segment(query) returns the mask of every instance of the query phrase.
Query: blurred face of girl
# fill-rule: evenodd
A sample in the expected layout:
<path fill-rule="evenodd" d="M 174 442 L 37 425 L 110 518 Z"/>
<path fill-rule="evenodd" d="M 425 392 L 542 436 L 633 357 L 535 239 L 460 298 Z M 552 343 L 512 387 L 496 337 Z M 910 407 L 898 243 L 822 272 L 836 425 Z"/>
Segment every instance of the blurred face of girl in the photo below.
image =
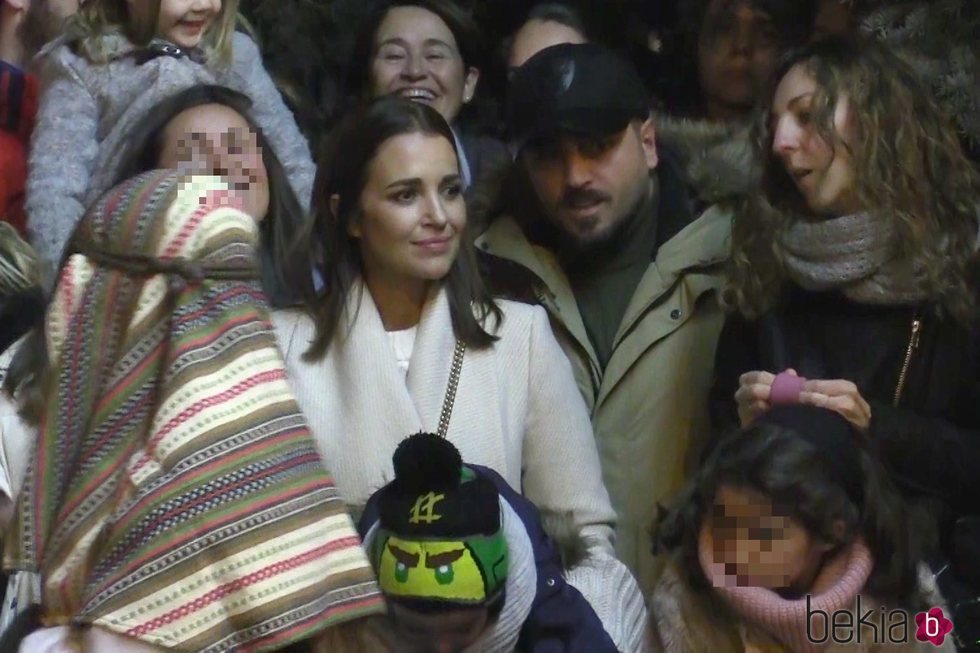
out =
<path fill-rule="evenodd" d="M 773 504 L 768 498 L 754 490 L 724 485 L 718 489 L 708 519 L 713 545 L 713 561 L 724 566 L 726 576 L 735 578 L 739 586 L 808 591 L 820 568 L 823 555 L 832 547 L 811 536 L 804 526 Z"/>
<path fill-rule="evenodd" d="M 773 97 L 770 118 L 770 131 L 772 135 L 772 153 L 779 159 L 809 208 L 817 215 L 833 217 L 859 212 L 861 208 L 857 195 L 855 168 L 848 145 L 856 140 L 850 105 L 845 96 L 839 99 L 834 112 L 833 126 L 838 138 L 833 144 L 827 142 L 820 134 L 812 114 L 818 86 L 815 79 L 803 64 L 798 64 L 789 70 L 779 83 Z"/>
<path fill-rule="evenodd" d="M 374 54 L 370 69 L 370 94 L 374 97 L 392 94 L 432 106 L 450 123 L 457 117 L 463 104 L 471 100 L 475 92 L 479 74 L 476 68 L 466 68 L 453 33 L 440 17 L 424 8 L 412 6 L 399 6 L 388 10 L 375 35 Z"/>
<path fill-rule="evenodd" d="M 184 48 L 193 48 L 198 46 L 207 30 L 218 16 L 221 10 L 222 0 L 160 0 L 160 5 L 156 35 Z M 146 3 L 146 0 L 128 0 L 131 6 L 135 3 Z"/>
<path fill-rule="evenodd" d="M 411 132 L 393 137 L 383 143 L 369 165 L 366 183 L 360 195 L 360 214 L 349 226 L 349 235 L 359 239 L 365 277 L 371 282 L 397 288 L 438 280 L 446 276 L 459 251 L 461 234 L 467 220 L 457 159 L 453 145 L 442 136 Z"/>
<path fill-rule="evenodd" d="M 160 167 L 176 169 L 191 174 L 206 174 L 224 177 L 243 200 L 245 212 L 257 220 L 263 219 L 269 209 L 269 189 L 268 178 L 257 136 L 246 120 L 234 110 L 221 104 L 208 104 L 187 109 L 173 118 L 164 130 L 162 138 L 163 143 L 159 163 Z"/>

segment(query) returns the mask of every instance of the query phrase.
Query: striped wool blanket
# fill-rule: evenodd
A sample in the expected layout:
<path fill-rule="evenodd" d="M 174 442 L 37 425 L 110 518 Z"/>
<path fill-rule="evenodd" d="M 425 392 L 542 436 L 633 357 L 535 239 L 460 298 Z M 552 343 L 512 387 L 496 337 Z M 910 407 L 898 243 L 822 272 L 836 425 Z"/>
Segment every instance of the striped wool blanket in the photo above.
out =
<path fill-rule="evenodd" d="M 46 319 L 49 358 L 40 439 L 5 552 L 5 567 L 40 570 L 45 624 L 95 625 L 163 647 L 188 651 L 274 650 L 338 623 L 384 609 L 374 578 L 351 522 L 288 387 L 256 269 L 258 231 L 221 180 L 209 177 L 179 178 L 175 172 L 157 171 L 138 176 L 110 192 L 83 220 L 71 242 Z"/>

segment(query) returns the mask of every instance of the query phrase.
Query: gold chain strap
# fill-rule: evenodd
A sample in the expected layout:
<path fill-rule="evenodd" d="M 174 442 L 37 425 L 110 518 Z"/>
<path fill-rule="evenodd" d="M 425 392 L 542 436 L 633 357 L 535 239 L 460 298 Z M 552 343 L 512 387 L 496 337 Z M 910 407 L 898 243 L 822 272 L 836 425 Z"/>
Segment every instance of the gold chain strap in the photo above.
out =
<path fill-rule="evenodd" d="M 454 404 L 454 401 L 462 368 L 464 354 L 466 346 L 461 340 L 457 340 L 455 346 L 451 368 L 446 393 L 439 420 L 437 435 L 443 439 L 447 436 L 449 424 Z"/>

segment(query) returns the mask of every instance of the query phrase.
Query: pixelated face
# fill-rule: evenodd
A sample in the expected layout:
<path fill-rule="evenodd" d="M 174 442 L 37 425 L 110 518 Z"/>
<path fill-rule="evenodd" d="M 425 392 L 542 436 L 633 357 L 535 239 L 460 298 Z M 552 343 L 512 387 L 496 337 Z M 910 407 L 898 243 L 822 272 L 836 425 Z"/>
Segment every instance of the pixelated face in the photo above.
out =
<path fill-rule="evenodd" d="M 642 123 L 636 121 L 622 131 L 602 137 L 582 137 L 566 134 L 557 137 L 531 142 L 522 149 L 521 159 L 546 217 L 573 242 L 584 250 L 608 241 L 624 221 L 651 192 L 650 170 L 657 164 L 657 157 L 652 119 Z"/>
<path fill-rule="evenodd" d="M 440 611 L 436 614 L 428 614 L 415 611 L 393 603 L 390 608 L 390 613 L 400 640 L 400 649 L 410 653 L 457 653 L 477 642 L 489 625 L 489 614 L 486 608 L 447 610 Z"/>
<path fill-rule="evenodd" d="M 710 110 L 714 107 L 730 115 L 745 114 L 750 110 L 764 88 L 775 67 L 780 51 L 778 36 L 768 14 L 757 8 L 749 0 L 710 0 L 698 37 L 698 65 L 702 94 Z"/>
<path fill-rule="evenodd" d="M 827 142 L 820 133 L 813 119 L 813 105 L 818 86 L 813 76 L 802 63 L 790 69 L 776 87 L 770 111 L 770 132 L 772 136 L 772 152 L 781 162 L 810 209 L 817 215 L 838 216 L 859 212 L 862 208 L 857 193 L 855 170 L 849 144 L 856 140 L 850 105 L 846 98 L 840 98 L 835 108 L 833 126 L 839 139 L 833 145 Z"/>
<path fill-rule="evenodd" d="M 156 35 L 184 48 L 193 48 L 199 45 L 207 30 L 218 16 L 221 10 L 222 0 L 160 0 L 160 5 Z M 128 0 L 132 6 L 133 2 L 144 4 L 147 0 Z"/>
<path fill-rule="evenodd" d="M 477 68 L 465 66 L 453 33 L 440 17 L 424 8 L 413 6 L 398 6 L 388 10 L 375 35 L 374 54 L 371 64 L 369 84 L 371 96 L 395 95 L 432 106 L 449 122 L 455 121 L 463 104 L 471 100 L 475 92 L 479 74 Z"/>
<path fill-rule="evenodd" d="M 467 221 L 458 163 L 453 145 L 442 136 L 411 132 L 393 137 L 383 143 L 368 166 L 367 179 L 358 201 L 359 213 L 348 226 L 349 234 L 360 241 L 364 277 L 368 283 L 403 289 L 445 278 L 459 251 L 461 235 Z"/>
<path fill-rule="evenodd" d="M 541 50 L 555 45 L 567 43 L 578 44 L 587 42 L 585 36 L 572 27 L 557 22 L 535 19 L 528 21 L 515 33 L 508 57 L 508 68 L 512 72 Z"/>
<path fill-rule="evenodd" d="M 163 168 L 172 168 L 191 174 L 206 174 L 224 177 L 236 192 L 241 194 L 246 212 L 257 220 L 263 219 L 269 209 L 269 187 L 268 178 L 257 136 L 244 117 L 229 107 L 218 104 L 207 104 L 185 110 L 172 119 L 163 131 L 159 165 Z"/>
<path fill-rule="evenodd" d="M 786 510 L 774 505 L 767 497 L 753 490 L 725 485 L 718 489 L 707 518 L 713 542 L 713 561 L 724 566 L 725 574 L 728 578 L 734 578 L 738 586 L 807 590 L 820 567 L 823 554 L 832 547 L 817 540 L 796 520 L 788 516 Z"/>

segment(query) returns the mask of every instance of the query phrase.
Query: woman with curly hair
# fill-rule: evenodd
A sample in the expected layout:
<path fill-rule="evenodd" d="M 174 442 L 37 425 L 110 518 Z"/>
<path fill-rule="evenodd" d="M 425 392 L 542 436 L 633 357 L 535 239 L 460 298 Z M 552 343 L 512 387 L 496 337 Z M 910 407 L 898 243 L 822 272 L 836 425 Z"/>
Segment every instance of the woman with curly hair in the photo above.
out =
<path fill-rule="evenodd" d="M 732 311 L 718 345 L 713 396 L 715 427 L 749 424 L 776 403 L 797 402 L 835 410 L 870 438 L 908 499 L 927 502 L 938 521 L 941 558 L 953 564 L 943 576 L 980 587 L 976 559 L 977 506 L 974 475 L 980 467 L 980 385 L 978 381 L 977 259 L 980 176 L 966 159 L 951 123 L 936 105 L 922 80 L 903 62 L 880 45 L 827 40 L 790 54 L 777 70 L 771 99 L 755 125 L 763 168 L 760 193 L 746 201 L 733 224 L 731 271 L 724 298 Z"/>

